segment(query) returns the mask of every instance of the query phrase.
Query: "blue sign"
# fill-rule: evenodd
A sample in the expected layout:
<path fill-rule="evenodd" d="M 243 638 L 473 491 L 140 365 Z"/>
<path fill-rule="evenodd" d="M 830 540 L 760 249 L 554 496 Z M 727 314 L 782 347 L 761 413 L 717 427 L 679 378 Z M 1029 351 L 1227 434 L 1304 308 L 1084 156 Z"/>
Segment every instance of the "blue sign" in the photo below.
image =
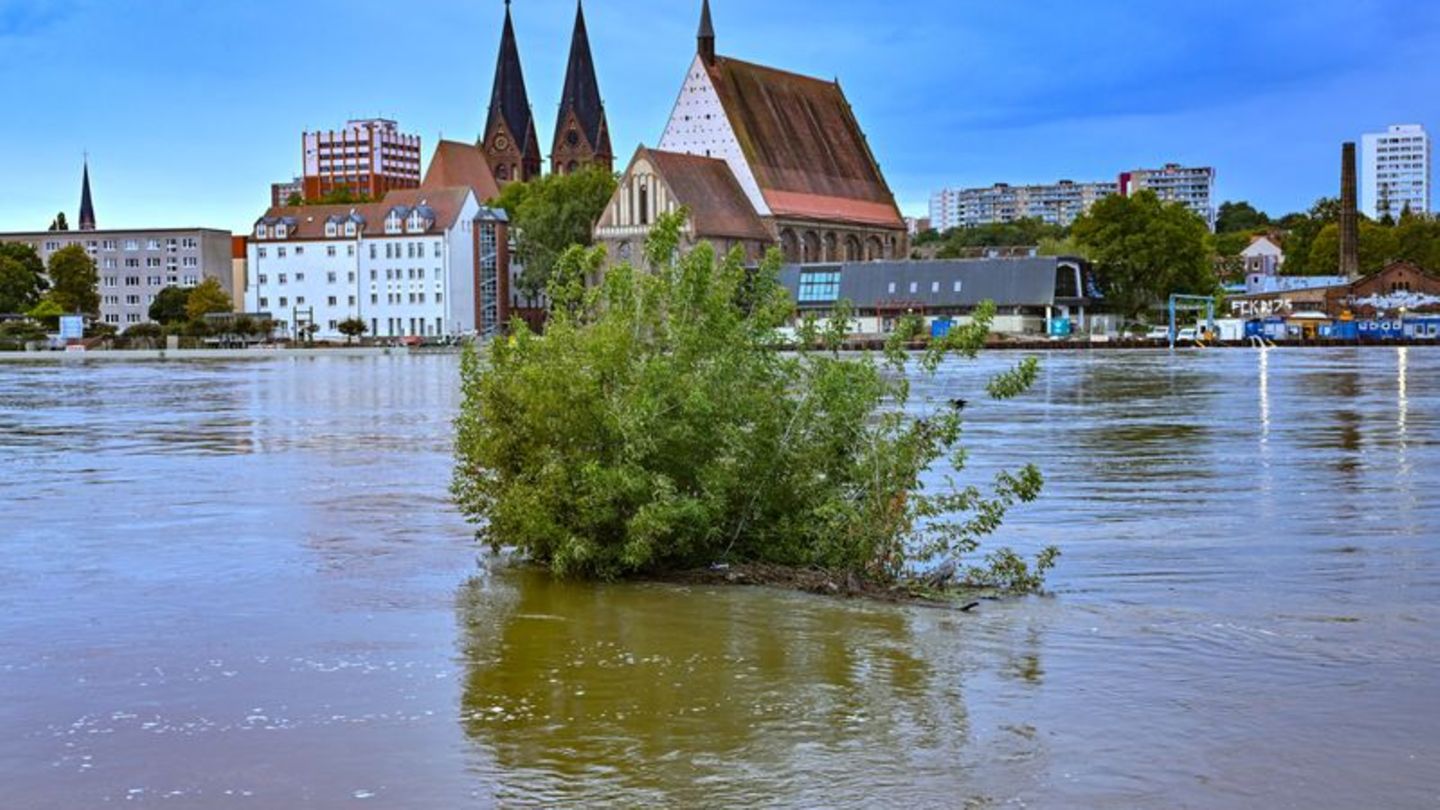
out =
<path fill-rule="evenodd" d="M 62 340 L 79 340 L 84 338 L 84 320 L 83 316 L 61 316 L 59 319 L 59 335 Z"/>
<path fill-rule="evenodd" d="M 1066 337 L 1072 334 L 1073 329 L 1071 320 L 1067 317 L 1055 318 L 1050 321 L 1050 335 L 1057 337 Z"/>

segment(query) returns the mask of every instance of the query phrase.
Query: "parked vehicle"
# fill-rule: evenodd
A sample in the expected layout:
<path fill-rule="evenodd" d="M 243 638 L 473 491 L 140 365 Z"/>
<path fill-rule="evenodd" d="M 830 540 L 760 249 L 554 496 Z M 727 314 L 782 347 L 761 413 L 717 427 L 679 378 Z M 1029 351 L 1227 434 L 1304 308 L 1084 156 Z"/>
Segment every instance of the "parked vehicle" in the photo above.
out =
<path fill-rule="evenodd" d="M 1152 328 L 1145 335 L 1145 340 L 1153 340 L 1168 341 L 1170 336 L 1169 327 L 1157 326 Z"/>

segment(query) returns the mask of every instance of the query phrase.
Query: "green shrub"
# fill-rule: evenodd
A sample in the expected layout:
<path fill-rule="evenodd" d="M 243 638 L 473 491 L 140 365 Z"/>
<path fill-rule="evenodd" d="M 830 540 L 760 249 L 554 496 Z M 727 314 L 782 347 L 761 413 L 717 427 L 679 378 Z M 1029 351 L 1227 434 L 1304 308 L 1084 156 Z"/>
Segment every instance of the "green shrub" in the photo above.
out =
<path fill-rule="evenodd" d="M 972 357 L 982 348 L 995 308 L 983 306 L 973 325 L 957 329 L 915 360 L 901 348 L 921 331 L 918 319 L 906 319 L 883 355 L 840 355 L 848 311 L 840 306 L 830 323 L 807 322 L 801 329 L 806 350 L 789 355 L 770 348 L 795 308 L 778 279 L 779 258 L 773 251 L 757 272 L 746 273 L 739 252 L 719 258 L 707 243 L 682 256 L 677 249 L 683 216 L 662 217 L 646 250 L 650 273 L 625 265 L 606 270 L 599 285 L 587 289 L 583 279 L 601 277 L 604 252 L 574 247 L 557 262 L 549 285 L 553 313 L 542 338 L 516 321 L 513 338 L 492 341 L 484 358 L 467 349 L 462 366 L 464 400 L 457 424 L 457 466 L 453 488 L 458 504 L 493 548 L 514 547 L 560 576 L 612 578 L 728 562 L 758 562 L 841 571 L 875 582 L 895 581 L 920 564 L 960 560 L 975 551 L 1014 503 L 1037 498 L 1042 476 L 1032 467 L 998 477 L 990 494 L 951 483 L 933 493 L 922 486 L 921 475 L 942 456 L 963 469 L 960 411 L 945 404 L 920 419 L 906 414 L 910 393 L 906 364 L 932 375 L 947 353 Z M 1038 587 L 1041 570 L 1008 553 L 992 584 Z M 1038 367 L 1032 359 L 990 382 L 989 393 L 1001 399 L 1027 389 Z"/>

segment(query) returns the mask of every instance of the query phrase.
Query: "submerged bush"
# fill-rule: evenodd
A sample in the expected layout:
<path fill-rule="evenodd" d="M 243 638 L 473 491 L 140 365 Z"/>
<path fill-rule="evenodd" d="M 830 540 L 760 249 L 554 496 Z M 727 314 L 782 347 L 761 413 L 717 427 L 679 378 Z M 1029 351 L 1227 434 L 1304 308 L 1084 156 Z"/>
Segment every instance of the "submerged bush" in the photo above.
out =
<path fill-rule="evenodd" d="M 484 358 L 468 350 L 462 364 L 464 399 L 458 427 L 455 497 L 490 546 L 515 548 L 562 576 L 612 578 L 733 561 L 821 567 L 884 583 L 898 579 L 916 566 L 944 562 L 963 564 L 1015 503 L 1036 498 L 1043 482 L 1034 466 L 998 477 L 989 493 L 948 480 L 938 492 L 923 488 L 920 475 L 944 455 L 962 470 L 960 408 L 947 404 L 920 418 L 908 414 L 907 361 L 931 375 L 948 353 L 973 357 L 983 345 L 995 308 L 989 306 L 915 360 L 903 348 L 921 330 L 919 319 L 905 319 L 882 355 L 840 355 L 848 314 L 842 305 L 830 321 L 803 324 L 799 353 L 775 351 L 776 331 L 794 311 L 773 252 L 757 271 L 746 272 L 739 252 L 719 258 L 707 243 L 681 256 L 677 249 L 683 216 L 660 221 L 646 250 L 649 272 L 621 264 L 588 289 L 584 280 L 602 277 L 603 252 L 574 247 L 558 261 L 549 286 L 553 314 L 542 337 L 516 322 L 513 339 L 492 341 Z M 966 578 L 994 586 L 1034 589 L 1054 556 L 1048 551 L 1034 566 L 1004 550 L 990 555 L 995 565 L 965 568 Z M 992 397 L 1010 398 L 1028 389 L 1038 370 L 1030 359 L 990 382 Z"/>

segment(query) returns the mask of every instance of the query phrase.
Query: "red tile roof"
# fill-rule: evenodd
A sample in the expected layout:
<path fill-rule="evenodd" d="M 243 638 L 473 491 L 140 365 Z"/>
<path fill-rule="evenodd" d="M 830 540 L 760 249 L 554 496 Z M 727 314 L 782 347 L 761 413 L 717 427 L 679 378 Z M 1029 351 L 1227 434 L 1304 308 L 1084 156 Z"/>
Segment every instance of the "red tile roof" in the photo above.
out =
<path fill-rule="evenodd" d="M 499 196 L 499 187 L 483 151 L 472 144 L 445 140 L 438 143 L 421 187 L 423 189 L 437 189 L 461 186 L 468 186 L 474 190 L 478 200 L 482 203 L 492 200 Z"/>
<path fill-rule="evenodd" d="M 904 221 L 841 87 L 836 83 L 719 56 L 708 70 L 742 150 L 775 216 L 835 219 L 904 229 Z"/>
<path fill-rule="evenodd" d="M 689 209 L 691 223 L 698 238 L 719 237 L 771 241 L 772 237 L 760 219 L 725 161 L 701 156 L 642 148 L 637 155 L 646 157 L 677 199 Z"/>
<path fill-rule="evenodd" d="M 384 236 L 384 220 L 391 210 L 398 206 L 410 208 L 423 204 L 435 210 L 435 221 L 427 233 L 434 234 L 452 227 L 457 220 L 471 189 L 466 186 L 436 189 L 410 189 L 390 191 L 380 202 L 351 205 L 278 206 L 269 208 L 263 218 L 268 219 L 290 218 L 295 222 L 294 227 L 287 235 L 286 240 L 326 239 L 325 226 L 331 216 L 347 217 L 353 212 L 364 219 L 365 225 L 362 232 L 369 237 Z"/>

